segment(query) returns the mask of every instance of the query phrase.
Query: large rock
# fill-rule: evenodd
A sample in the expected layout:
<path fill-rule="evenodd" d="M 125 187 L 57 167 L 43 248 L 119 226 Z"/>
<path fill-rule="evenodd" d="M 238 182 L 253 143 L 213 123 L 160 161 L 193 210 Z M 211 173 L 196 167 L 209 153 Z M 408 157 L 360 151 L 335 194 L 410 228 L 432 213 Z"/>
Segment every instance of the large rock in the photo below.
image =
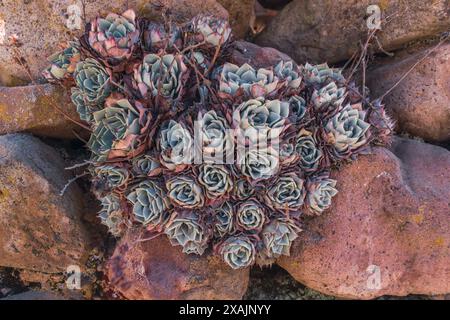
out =
<path fill-rule="evenodd" d="M 384 102 L 398 123 L 398 131 L 403 131 L 426 140 L 442 142 L 450 140 L 450 62 L 450 44 L 444 44 L 413 69 L 407 76 L 390 94 L 385 97 Z M 368 84 L 374 98 L 381 96 L 398 82 L 431 48 L 427 47 L 420 50 L 406 50 L 397 54 L 395 58 L 383 59 L 368 72 Z"/>
<path fill-rule="evenodd" d="M 312 219 L 304 228 L 306 230 L 292 248 L 291 256 L 280 259 L 278 263 L 296 279 L 312 289 L 338 297 L 368 299 L 386 295 L 404 296 L 410 294 L 421 294 L 430 295 L 450 293 L 450 152 L 442 148 L 411 140 L 397 139 L 392 149 L 395 154 L 383 148 L 377 148 L 371 156 L 362 156 L 352 164 L 346 165 L 335 175 L 338 181 L 339 194 L 334 198 L 332 210 L 320 217 Z"/>
<path fill-rule="evenodd" d="M 280 60 L 287 61 L 293 60 L 289 56 L 275 49 L 267 47 L 261 47 L 252 43 L 244 41 L 236 41 L 234 49 L 231 56 L 231 62 L 235 64 L 240 65 L 247 63 L 251 65 L 256 68 L 260 68 L 269 67 L 276 65 Z"/>
<path fill-rule="evenodd" d="M 65 272 L 68 266 L 73 265 L 82 266 L 87 254 L 87 249 L 89 241 L 81 221 L 81 216 L 84 210 L 83 201 L 83 195 L 75 183 L 71 185 L 63 196 L 58 195 L 70 178 L 64 167 L 64 162 L 60 156 L 55 150 L 31 136 L 21 134 L 0 136 L 0 266 L 10 267 L 42 272 L 47 274 Z"/>
<path fill-rule="evenodd" d="M 144 300 L 157 299 L 241 299 L 245 293 L 248 284 L 249 270 L 233 270 L 216 257 L 210 256 L 208 252 L 201 256 L 184 254 L 180 248 L 172 246 L 166 236 L 161 236 L 157 238 L 143 242 L 137 241 L 144 237 L 139 229 L 130 229 L 124 238 L 120 241 L 106 267 L 106 274 L 113 289 L 128 299 Z"/>
<path fill-rule="evenodd" d="M 33 85 L 21 87 L 0 87 L 0 135 L 2 134 L 26 131 L 37 135 L 49 137 L 65 139 L 70 138 L 76 138 L 76 134 L 83 136 L 87 136 L 88 132 L 62 114 L 57 108 L 63 111 L 67 116 L 76 121 L 80 122 L 79 116 L 67 93 L 60 87 L 49 84 L 42 85 Z"/>
<path fill-rule="evenodd" d="M 301 0 L 293 1 L 284 7 L 280 14 L 272 20 L 270 24 L 257 39 L 257 44 L 276 48 L 288 54 L 299 63 L 309 62 L 314 63 L 328 62 L 332 63 L 341 61 L 350 58 L 359 47 L 360 40 L 364 42 L 367 36 L 368 28 L 366 22 L 366 10 L 369 5 L 378 4 L 388 21 L 382 23 L 382 30 L 377 35 L 385 51 L 397 49 L 414 40 L 426 38 L 448 30 L 450 26 L 450 13 L 448 1 L 444 0 L 433 1 L 411 0 L 406 1 L 400 0 Z M 375 44 L 374 49 L 380 50 Z"/>
<path fill-rule="evenodd" d="M 84 23 L 76 14 L 85 12 L 87 21 L 99 14 L 104 15 L 110 12 L 121 12 L 126 10 L 127 2 L 130 7 L 135 9 L 140 13 L 161 15 L 156 9 L 161 5 L 165 6 L 178 16 L 182 18 L 190 18 L 199 13 L 205 12 L 227 18 L 227 12 L 221 5 L 214 0 L 135 0 L 127 1 L 123 0 L 115 1 L 102 0 L 94 1 L 84 1 L 86 4 L 84 10 L 80 0 L 37 0 L 25 1 L 5 0 L 0 6 L 0 59 L 2 63 L 0 67 L 0 85 L 9 86 L 15 86 L 30 83 L 30 76 L 34 79 L 39 78 L 41 72 L 47 65 L 46 58 L 58 49 L 58 44 L 63 41 L 72 39 L 81 32 L 80 27 L 84 29 Z M 21 45 L 18 49 L 21 57 L 17 57 L 18 51 L 8 46 L 8 37 L 16 35 Z"/>
<path fill-rule="evenodd" d="M 257 0 L 216 0 L 228 11 L 230 24 L 233 30 L 234 36 L 239 39 L 245 38 L 245 37 L 250 29 L 250 23 L 255 14 L 254 10 L 255 2 Z"/>

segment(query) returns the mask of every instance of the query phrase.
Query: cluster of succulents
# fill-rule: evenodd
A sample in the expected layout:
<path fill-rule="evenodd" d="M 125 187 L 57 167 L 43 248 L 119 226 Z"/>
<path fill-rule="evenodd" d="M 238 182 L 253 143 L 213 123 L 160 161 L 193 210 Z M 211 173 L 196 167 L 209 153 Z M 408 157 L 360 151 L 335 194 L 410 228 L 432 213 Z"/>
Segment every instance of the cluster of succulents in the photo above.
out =
<path fill-rule="evenodd" d="M 93 191 L 101 203 L 100 219 L 117 238 L 131 228 L 141 228 L 148 233 L 167 236 L 173 246 L 180 246 L 185 254 L 217 254 L 231 267 L 236 269 L 273 263 L 280 255 L 289 255 L 291 245 L 299 236 L 305 216 L 319 215 L 330 208 L 339 184 L 330 174 L 340 163 L 352 161 L 376 142 L 387 143 L 390 132 L 383 106 L 371 106 L 350 86 L 339 70 L 323 65 L 298 65 L 291 61 L 279 61 L 274 65 L 259 69 L 247 64 L 237 65 L 232 54 L 234 43 L 228 21 L 205 15 L 198 16 L 186 23 L 176 23 L 172 20 L 159 23 L 136 16 L 132 9 L 120 14 L 111 13 L 106 18 L 98 17 L 88 24 L 84 35 L 50 58 L 51 66 L 43 72 L 47 80 L 63 82 L 71 91 L 72 100 L 82 120 L 92 129 L 87 146 L 91 152 L 90 169 Z"/>

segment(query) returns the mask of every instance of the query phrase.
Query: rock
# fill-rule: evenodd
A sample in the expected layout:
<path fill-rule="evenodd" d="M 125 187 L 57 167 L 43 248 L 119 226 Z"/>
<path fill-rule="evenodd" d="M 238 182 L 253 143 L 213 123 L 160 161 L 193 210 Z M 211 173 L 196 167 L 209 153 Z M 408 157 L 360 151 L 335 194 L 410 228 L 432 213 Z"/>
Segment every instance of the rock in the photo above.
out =
<path fill-rule="evenodd" d="M 179 247 L 173 247 L 165 236 L 160 236 L 152 240 L 141 242 L 136 241 L 142 238 L 142 231 L 135 229 L 130 229 L 117 246 L 113 255 L 106 266 L 106 274 L 112 288 L 120 293 L 127 299 L 151 300 L 156 299 L 241 299 L 247 289 L 249 274 L 249 269 L 233 270 L 216 257 L 210 256 L 208 252 L 201 256 L 184 254 Z"/>
<path fill-rule="evenodd" d="M 285 6 L 278 16 L 273 19 L 268 27 L 256 39 L 257 44 L 276 48 L 286 53 L 299 63 L 321 63 L 325 62 L 333 63 L 349 59 L 359 47 L 360 41 L 365 41 L 368 30 L 366 19 L 369 15 L 366 11 L 368 6 L 378 4 L 384 17 L 389 17 L 388 21 L 382 22 L 381 26 L 382 30 L 377 33 L 378 38 L 384 50 L 395 50 L 412 41 L 426 38 L 448 30 L 450 26 L 450 12 L 448 2 L 444 0 L 438 0 L 431 3 L 420 0 L 412 0 L 408 1 L 398 0 L 387 1 L 383 0 L 363 0 L 359 1 L 349 0 L 305 0 L 301 1 L 293 1 Z M 374 49 L 380 50 L 375 44 Z"/>
<path fill-rule="evenodd" d="M 104 15 L 110 12 L 122 12 L 126 10 L 127 3 L 139 13 L 155 12 L 156 15 L 160 15 L 156 9 L 160 5 L 170 8 L 173 13 L 184 18 L 190 18 L 199 13 L 205 12 L 224 17 L 228 16 L 226 10 L 214 0 L 135 0 L 127 1 L 123 0 L 115 1 L 100 0 L 96 1 L 87 1 L 84 10 L 80 0 L 33 0 L 31 1 L 3 1 L 0 7 L 0 59 L 2 63 L 0 67 L 0 85 L 7 86 L 13 86 L 22 85 L 30 82 L 30 75 L 34 80 L 40 77 L 41 72 L 47 65 L 47 57 L 58 50 L 58 44 L 67 40 L 71 40 L 80 33 L 85 24 L 81 18 L 85 10 L 87 22 L 97 15 Z M 21 46 L 17 50 L 8 46 L 8 37 L 16 35 Z M 21 57 L 22 63 L 18 63 L 17 54 Z"/>
<path fill-rule="evenodd" d="M 73 265 L 82 266 L 87 254 L 89 239 L 81 222 L 81 216 L 84 210 L 83 203 L 83 195 L 75 182 L 67 190 L 63 197 L 58 194 L 70 178 L 64 167 L 64 162 L 56 151 L 32 136 L 22 134 L 0 135 L 0 265 L 3 266 L 42 272 L 47 274 L 65 272 L 68 266 Z"/>
<path fill-rule="evenodd" d="M 407 139 L 396 139 L 392 149 L 395 154 L 385 148 L 375 148 L 373 155 L 361 156 L 356 162 L 344 166 L 335 176 L 338 181 L 339 194 L 333 199 L 332 210 L 322 216 L 312 219 L 303 227 L 305 231 L 293 245 L 290 257 L 284 257 L 279 260 L 278 264 L 290 273 L 296 280 L 313 289 L 329 295 L 345 298 L 369 299 L 385 295 L 405 296 L 409 294 L 419 294 L 432 295 L 450 293 L 450 152 L 443 148 Z"/>
<path fill-rule="evenodd" d="M 80 122 L 79 116 L 67 93 L 60 87 L 49 84 L 42 85 L 33 85 L 21 87 L 0 87 L 0 134 L 12 133 L 24 131 L 32 133 L 41 136 L 65 139 L 72 139 L 76 138 L 74 131 L 79 135 L 86 137 L 88 132 L 70 120 L 55 108 L 61 108 L 71 119 Z"/>
<path fill-rule="evenodd" d="M 250 22 L 254 17 L 255 11 L 254 13 L 255 0 L 216 0 L 228 11 L 230 24 L 233 30 L 233 34 L 237 39 L 241 39 L 245 38 L 250 28 Z"/>
<path fill-rule="evenodd" d="M 236 41 L 234 50 L 233 50 L 231 58 L 231 62 L 235 64 L 240 65 L 247 63 L 251 65 L 256 68 L 268 67 L 273 66 L 281 60 L 288 61 L 293 60 L 288 56 L 275 49 L 266 47 L 261 47 L 252 43 L 244 41 Z"/>
<path fill-rule="evenodd" d="M 384 102 L 398 123 L 398 131 L 406 132 L 414 136 L 420 137 L 428 141 L 441 142 L 450 141 L 450 106 L 449 102 L 450 96 L 450 44 L 444 44 L 411 71 L 402 82 L 385 98 Z M 398 82 L 402 76 L 408 72 L 413 66 L 417 62 L 427 53 L 430 48 L 423 48 L 418 51 L 406 50 L 397 54 L 395 58 L 383 59 L 368 72 L 368 85 L 374 98 L 381 96 Z"/>
<path fill-rule="evenodd" d="M 83 298 L 82 296 L 74 292 L 71 297 L 63 296 L 59 295 L 55 293 L 46 291 L 37 291 L 32 290 L 25 292 L 8 296 L 8 297 L 1 299 L 0 300 L 82 300 Z"/>

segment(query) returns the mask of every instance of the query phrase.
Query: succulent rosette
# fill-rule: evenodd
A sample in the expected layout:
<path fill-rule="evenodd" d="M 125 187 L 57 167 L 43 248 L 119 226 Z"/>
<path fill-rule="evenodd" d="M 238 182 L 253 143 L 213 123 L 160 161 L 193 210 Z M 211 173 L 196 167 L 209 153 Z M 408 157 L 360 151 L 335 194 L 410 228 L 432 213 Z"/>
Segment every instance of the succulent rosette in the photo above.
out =
<path fill-rule="evenodd" d="M 304 214 L 318 215 L 329 209 L 337 192 L 337 182 L 330 178 L 330 171 L 339 168 L 341 163 L 356 160 L 357 155 L 370 150 L 370 144 L 389 144 L 393 124 L 380 101 L 371 102 L 366 92 L 364 100 L 352 78 L 345 80 L 340 69 L 330 68 L 327 64 L 299 65 L 288 59 L 261 67 L 251 64 L 263 62 L 248 45 L 233 42 L 230 26 L 226 20 L 207 15 L 201 15 L 183 23 L 168 10 L 162 9 L 160 22 L 152 21 L 146 14 L 137 18 L 132 10 L 97 18 L 87 25 L 83 36 L 68 44 L 50 58 L 50 65 L 43 73 L 49 81 L 58 83 L 71 92 L 71 99 L 84 124 L 76 122 L 91 132 L 87 146 L 92 158 L 86 163 L 94 194 L 102 203 L 100 218 L 114 236 L 121 236 L 128 228 L 137 227 L 150 231 L 151 236 L 163 235 L 168 237 L 172 245 L 182 246 L 185 253 L 203 254 L 210 244 L 228 265 L 236 269 L 273 263 L 279 256 L 288 255 L 292 243 L 298 236 Z"/>
<path fill-rule="evenodd" d="M 308 179 L 307 184 L 307 190 L 306 203 L 309 210 L 313 213 L 319 215 L 324 211 L 330 207 L 332 199 L 339 191 L 335 188 L 336 186 L 337 180 L 330 179 L 325 175 L 320 175 L 315 177 Z"/>
<path fill-rule="evenodd" d="M 213 16 L 207 15 L 199 15 L 192 20 L 192 28 L 196 38 L 195 42 L 200 43 L 204 42 L 206 46 L 214 47 L 221 46 L 226 43 L 229 39 L 231 35 L 231 28 L 228 21 Z"/>
<path fill-rule="evenodd" d="M 154 229 L 161 230 L 170 217 L 168 210 L 170 208 L 170 204 L 165 193 L 160 185 L 155 181 L 149 180 L 145 180 L 132 188 L 130 193 L 127 195 L 127 199 L 130 203 L 132 207 L 132 213 L 136 221 L 141 223 L 149 229 Z"/>
<path fill-rule="evenodd" d="M 121 188 L 125 187 L 130 178 L 130 174 L 127 168 L 123 167 L 119 167 L 111 165 L 103 165 L 94 168 L 94 184 L 93 182 L 94 189 L 108 190 L 112 190 Z"/>
<path fill-rule="evenodd" d="M 93 113 L 94 123 L 94 130 L 88 143 L 91 150 L 96 161 L 103 161 L 114 158 L 124 157 L 138 151 L 138 148 L 142 147 L 143 143 L 141 136 L 148 126 L 150 120 L 145 110 L 137 108 L 138 105 L 134 106 L 126 99 L 116 99 L 112 97 L 106 102 L 107 107 Z"/>
<path fill-rule="evenodd" d="M 333 153 L 335 157 L 339 159 L 352 157 L 358 150 L 368 144 L 370 135 L 370 124 L 365 121 L 366 117 L 366 112 L 361 109 L 361 105 L 347 105 L 338 113 L 328 121 L 325 127 L 325 130 L 328 136 L 330 142 L 334 148 Z"/>
<path fill-rule="evenodd" d="M 194 155 L 194 146 L 193 139 L 189 130 L 181 123 L 173 120 L 170 120 L 162 125 L 158 143 L 160 150 L 160 158 L 161 164 L 171 171 L 180 171 L 192 163 Z"/>
<path fill-rule="evenodd" d="M 280 61 L 274 68 L 275 75 L 279 78 L 286 82 L 287 87 L 291 89 L 298 89 L 300 86 L 302 81 L 302 77 L 299 69 L 297 65 L 292 61 Z"/>
<path fill-rule="evenodd" d="M 267 144 L 268 140 L 278 139 L 280 135 L 285 129 L 285 124 L 286 120 L 289 115 L 289 104 L 278 100 L 266 100 L 263 98 L 249 100 L 239 105 L 233 112 L 233 127 L 236 129 L 238 137 L 248 139 L 253 145 L 258 144 Z"/>
<path fill-rule="evenodd" d="M 165 229 L 165 233 L 168 237 L 173 245 L 179 245 L 183 247 L 183 253 L 202 255 L 207 247 L 209 236 L 207 231 L 201 222 L 198 214 L 191 211 L 184 211 L 180 213 L 175 212 L 173 217 L 170 220 Z"/>
<path fill-rule="evenodd" d="M 265 148 L 252 148 L 238 153 L 237 157 L 238 165 L 242 174 L 246 177 L 251 180 L 261 180 L 268 179 L 274 176 L 279 170 L 279 155 L 276 149 L 271 147 L 267 147 Z"/>
<path fill-rule="evenodd" d="M 164 55 L 148 54 L 143 59 L 142 64 L 138 65 L 134 70 L 134 86 L 144 98 L 149 92 L 153 97 L 160 96 L 167 99 L 176 100 L 181 97 L 183 91 L 183 87 L 188 70 L 181 55 L 166 54 Z"/>
<path fill-rule="evenodd" d="M 235 230 L 234 219 L 234 211 L 232 206 L 229 202 L 225 202 L 215 210 L 215 216 L 214 232 L 220 239 L 226 235 L 233 234 Z"/>
<path fill-rule="evenodd" d="M 323 157 L 323 153 L 318 145 L 313 133 L 304 129 L 302 129 L 299 134 L 297 139 L 295 148 L 297 153 L 300 157 L 300 162 L 299 164 L 303 171 L 308 173 L 316 171 L 320 168 L 320 162 Z"/>
<path fill-rule="evenodd" d="M 199 135 L 198 136 L 199 139 L 198 144 L 201 148 L 202 156 L 204 163 L 224 163 L 228 157 L 233 156 L 232 152 L 233 146 L 233 137 L 231 133 L 230 128 L 225 118 L 221 116 L 214 110 L 209 111 L 204 113 L 199 111 L 197 123 Z"/>
<path fill-rule="evenodd" d="M 176 176 L 166 182 L 166 187 L 168 191 L 168 196 L 172 203 L 176 206 L 181 207 L 187 209 L 191 209 L 203 207 L 205 200 L 204 192 L 200 186 L 194 179 L 188 176 Z"/>
<path fill-rule="evenodd" d="M 170 50 L 175 48 L 173 47 L 182 48 L 182 32 L 181 28 L 174 24 L 169 25 L 167 29 L 165 25 L 158 23 L 150 22 L 145 28 L 143 32 L 143 46 L 145 50 L 153 53 L 157 53 L 161 50 Z"/>
<path fill-rule="evenodd" d="M 162 169 L 161 165 L 158 159 L 148 154 L 145 154 L 140 156 L 132 159 L 132 167 L 133 173 L 137 176 L 148 176 L 150 177 L 158 175 L 161 173 Z"/>
<path fill-rule="evenodd" d="M 103 58 L 114 63 L 129 58 L 132 54 L 135 47 L 139 40 L 139 31 L 136 24 L 136 16 L 134 11 L 130 9 L 119 15 L 114 13 L 110 13 L 104 18 L 98 17 L 91 22 L 88 37 L 89 45 Z"/>
<path fill-rule="evenodd" d="M 233 187 L 233 183 L 229 171 L 222 165 L 204 164 L 199 167 L 198 177 L 198 181 L 203 187 L 205 191 L 208 198 L 212 200 L 217 200 L 227 195 L 231 191 Z"/>
<path fill-rule="evenodd" d="M 298 238 L 298 234 L 302 231 L 297 225 L 296 222 L 288 218 L 275 218 L 270 223 L 265 226 L 261 233 L 264 244 L 265 249 L 265 253 L 268 258 L 277 258 L 283 255 L 289 256 L 291 246 L 294 240 Z"/>
<path fill-rule="evenodd" d="M 238 207 L 236 211 L 236 221 L 237 227 L 244 231 L 255 232 L 259 232 L 262 228 L 266 220 L 266 213 L 264 209 L 261 204 L 256 201 L 252 200 L 248 200 L 248 201 L 241 203 Z"/>
<path fill-rule="evenodd" d="M 123 211 L 120 205 L 120 201 L 118 197 L 112 194 L 108 194 L 108 195 L 100 199 L 101 205 L 101 209 L 98 215 L 101 221 L 101 223 L 107 227 L 109 232 L 115 237 L 120 237 L 124 232 L 127 228 L 127 222 L 123 215 L 124 215 Z"/>
<path fill-rule="evenodd" d="M 256 256 L 256 249 L 254 244 L 250 238 L 243 236 L 234 236 L 227 239 L 219 245 L 217 250 L 219 254 L 223 259 L 231 268 L 235 269 L 239 269 L 248 267 L 254 264 Z"/>
<path fill-rule="evenodd" d="M 241 67 L 230 63 L 226 63 L 223 67 L 220 75 L 219 90 L 227 95 L 234 96 L 242 92 L 255 98 L 268 95 L 274 92 L 278 87 L 278 79 L 274 74 L 273 70 L 261 68 L 257 70 L 247 64 L 243 64 Z"/>
<path fill-rule="evenodd" d="M 106 69 L 98 62 L 90 57 L 76 64 L 74 73 L 74 77 L 77 87 L 83 94 L 86 102 L 90 104 L 102 104 L 112 91 L 110 80 L 110 76 Z"/>
<path fill-rule="evenodd" d="M 80 52 L 80 46 L 77 41 L 73 41 L 68 43 L 64 46 L 63 50 L 52 55 L 48 59 L 50 66 L 44 70 L 43 74 L 46 79 L 51 82 L 58 81 L 71 77 L 75 70 L 76 64 L 80 61 L 81 57 Z"/>
<path fill-rule="evenodd" d="M 284 212 L 291 211 L 298 211 L 303 205 L 306 194 L 305 181 L 299 177 L 295 172 L 289 172 L 291 173 L 286 173 L 279 176 L 268 189 L 264 197 L 266 203 L 268 207 Z"/>

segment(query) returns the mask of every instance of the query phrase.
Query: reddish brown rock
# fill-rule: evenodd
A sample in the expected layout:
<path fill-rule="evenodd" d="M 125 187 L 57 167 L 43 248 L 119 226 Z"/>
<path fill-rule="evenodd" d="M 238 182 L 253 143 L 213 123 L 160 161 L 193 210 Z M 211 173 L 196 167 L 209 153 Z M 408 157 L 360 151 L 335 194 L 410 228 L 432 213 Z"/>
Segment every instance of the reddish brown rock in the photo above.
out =
<path fill-rule="evenodd" d="M 385 98 L 384 102 L 398 123 L 398 131 L 406 132 L 429 141 L 436 141 L 441 142 L 450 140 L 450 53 L 450 44 L 445 44 L 440 47 L 414 68 L 398 86 Z M 398 82 L 418 61 L 424 57 L 431 47 L 418 50 L 409 49 L 396 54 L 395 58 L 383 59 L 368 72 L 368 84 L 374 98 L 381 96 Z"/>
<path fill-rule="evenodd" d="M 282 258 L 278 263 L 296 279 L 311 288 L 330 295 L 347 298 L 369 299 L 385 295 L 404 296 L 410 294 L 436 295 L 450 293 L 450 152 L 442 148 L 411 140 L 397 139 L 392 149 L 394 153 L 383 148 L 377 148 L 372 155 L 362 156 L 352 164 L 344 166 L 335 176 L 338 181 L 339 194 L 333 199 L 333 208 L 323 216 L 312 219 L 304 228 L 306 230 L 294 245 L 290 257 Z"/>
<path fill-rule="evenodd" d="M 266 47 L 261 47 L 252 43 L 244 41 L 236 41 L 235 44 L 234 50 L 231 57 L 231 62 L 235 64 L 240 65 L 247 63 L 251 65 L 256 68 L 268 67 L 273 66 L 282 60 L 287 61 L 293 60 L 290 57 L 275 49 Z"/>
<path fill-rule="evenodd" d="M 369 5 L 378 5 L 381 10 L 383 17 L 388 17 L 381 25 L 382 30 L 377 33 L 378 38 L 384 50 L 395 50 L 414 40 L 423 39 L 447 31 L 450 27 L 450 13 L 448 1 L 444 0 L 431 1 L 415 0 L 389 0 L 304 0 L 290 2 L 282 10 L 270 23 L 268 27 L 257 37 L 256 41 L 259 45 L 273 47 L 288 54 L 299 63 L 309 62 L 314 63 L 333 63 L 349 59 L 359 47 L 360 41 L 365 41 L 368 30 L 366 19 L 370 15 L 365 12 Z M 381 50 L 375 45 L 373 50 Z"/>
<path fill-rule="evenodd" d="M 76 121 L 80 122 L 79 116 L 67 93 L 60 87 L 48 84 L 42 85 L 33 85 L 21 87 L 0 87 L 0 135 L 10 133 L 25 131 L 41 136 L 65 139 L 72 139 L 76 138 L 76 133 L 82 136 L 86 136 L 88 132 L 70 120 L 56 109 L 58 108 L 63 111 L 67 116 Z"/>
<path fill-rule="evenodd" d="M 70 265 L 78 265 L 82 267 L 88 251 L 89 239 L 81 220 L 81 216 L 84 211 L 84 200 L 82 192 L 75 183 L 70 186 L 64 195 L 60 197 L 60 192 L 70 178 L 60 155 L 52 148 L 32 136 L 20 134 L 0 136 L 0 266 L 10 267 L 29 270 L 48 274 L 65 272 Z"/>
<path fill-rule="evenodd" d="M 192 17 L 199 13 L 209 13 L 222 17 L 228 17 L 227 11 L 215 0 L 126 0 L 111 1 L 105 0 L 87 1 L 84 9 L 81 5 L 81 1 L 65 0 L 49 0 L 11 1 L 3 1 L 0 7 L 0 59 L 2 63 L 0 67 L 0 85 L 7 86 L 15 86 L 30 83 L 30 74 L 33 79 L 39 78 L 42 71 L 47 65 L 46 58 L 58 49 L 58 44 L 63 41 L 72 40 L 75 36 L 79 36 L 85 22 L 79 18 L 81 13 L 86 12 L 86 20 L 90 20 L 97 15 L 105 15 L 110 12 L 121 12 L 127 10 L 127 4 L 141 14 L 153 13 L 160 18 L 160 13 L 155 9 L 161 5 L 166 6 L 177 16 L 184 19 Z M 23 64 L 17 62 L 17 51 L 8 46 L 8 37 L 16 35 L 20 44 L 19 51 Z"/>
<path fill-rule="evenodd" d="M 245 38 L 250 29 L 250 23 L 254 16 L 254 12 L 255 0 L 217 0 L 218 4 L 219 3 L 228 11 L 230 24 L 233 30 L 233 35 L 238 39 Z"/>
<path fill-rule="evenodd" d="M 161 236 L 152 240 L 141 242 L 136 241 L 142 237 L 142 231 L 131 228 L 116 248 L 106 267 L 106 274 L 110 282 L 111 287 L 128 299 L 150 300 L 167 299 L 241 299 L 247 289 L 249 274 L 249 269 L 233 270 L 216 257 L 209 256 L 207 252 L 202 256 L 184 254 L 179 247 L 173 247 L 165 236 Z"/>

